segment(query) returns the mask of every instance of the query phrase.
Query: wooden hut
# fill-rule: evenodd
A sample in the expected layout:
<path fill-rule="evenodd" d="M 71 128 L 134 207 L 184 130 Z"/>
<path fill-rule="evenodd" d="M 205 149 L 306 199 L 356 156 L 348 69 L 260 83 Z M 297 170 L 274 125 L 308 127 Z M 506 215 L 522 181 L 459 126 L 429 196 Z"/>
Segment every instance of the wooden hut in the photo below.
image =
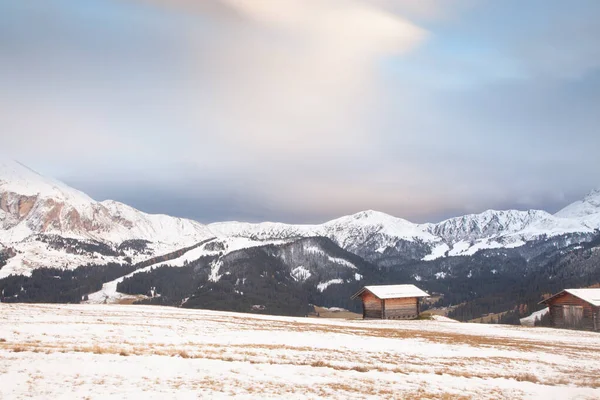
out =
<path fill-rule="evenodd" d="M 363 305 L 363 319 L 412 319 L 417 317 L 420 312 L 420 298 L 429 297 L 427 293 L 411 284 L 403 285 L 388 285 L 366 286 L 352 296 L 352 299 L 361 298 Z"/>
<path fill-rule="evenodd" d="M 592 289 L 566 289 L 539 303 L 546 304 L 549 308 L 549 316 L 551 326 L 560 328 L 577 329 L 600 331 L 600 288 Z"/>

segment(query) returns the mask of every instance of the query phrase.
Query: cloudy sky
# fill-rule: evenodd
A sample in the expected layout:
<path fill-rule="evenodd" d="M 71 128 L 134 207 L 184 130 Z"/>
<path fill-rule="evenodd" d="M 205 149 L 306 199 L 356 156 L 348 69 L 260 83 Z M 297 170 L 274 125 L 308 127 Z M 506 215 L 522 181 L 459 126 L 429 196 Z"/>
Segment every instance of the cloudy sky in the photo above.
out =
<path fill-rule="evenodd" d="M 45 174 L 62 180 L 100 200 L 112 198 L 146 211 L 189 217 L 205 222 L 224 220 L 315 222 L 366 209 L 376 209 L 420 223 L 492 208 L 540 208 L 553 211 L 600 185 L 600 2 L 596 0 L 217 0 L 0 0 L 0 128 L 2 152 Z"/>

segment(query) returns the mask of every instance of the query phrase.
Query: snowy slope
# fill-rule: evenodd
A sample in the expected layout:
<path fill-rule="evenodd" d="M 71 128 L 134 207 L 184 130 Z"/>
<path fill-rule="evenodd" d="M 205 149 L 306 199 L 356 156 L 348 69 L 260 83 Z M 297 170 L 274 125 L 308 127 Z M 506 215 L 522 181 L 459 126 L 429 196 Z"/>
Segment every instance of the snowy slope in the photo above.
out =
<path fill-rule="evenodd" d="M 577 221 L 586 226 L 592 229 L 600 229 L 600 189 L 595 189 L 588 194 L 583 200 L 572 203 L 555 214 L 556 217 L 566 218 Z"/>
<path fill-rule="evenodd" d="M 598 385 L 600 334 L 556 329 L 514 327 L 503 325 L 449 323 L 440 321 L 387 321 L 281 317 L 164 307 L 135 306 L 7 304 L 0 308 L 0 335 L 0 357 L 4 360 L 0 377 L 0 397 L 8 399 L 100 398 L 121 399 L 171 398 L 248 399 L 599 399 L 600 394 Z"/>
<path fill-rule="evenodd" d="M 522 326 L 531 326 L 529 327 L 535 326 L 535 323 L 537 319 L 538 321 L 545 315 L 549 312 L 549 308 L 544 308 L 544 309 L 534 312 L 530 315 L 526 317 L 520 319 L 520 322 Z"/>
<path fill-rule="evenodd" d="M 44 177 L 27 167 L 17 161 L 0 159 L 0 193 L 15 193 L 24 196 L 36 196 L 41 198 L 67 202 L 74 205 L 87 205 L 93 202 L 91 198 L 85 194 L 62 183 L 53 179 Z"/>

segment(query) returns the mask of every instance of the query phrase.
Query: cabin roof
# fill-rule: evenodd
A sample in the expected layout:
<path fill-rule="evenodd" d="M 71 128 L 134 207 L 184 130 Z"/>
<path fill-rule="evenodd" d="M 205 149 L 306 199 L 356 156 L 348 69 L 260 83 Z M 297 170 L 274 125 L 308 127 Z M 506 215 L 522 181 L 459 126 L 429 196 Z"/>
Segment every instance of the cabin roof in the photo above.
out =
<path fill-rule="evenodd" d="M 568 293 L 585 301 L 595 306 L 600 306 L 600 288 L 593 288 L 589 289 L 565 289 L 562 291 L 539 303 L 547 303 L 551 300 L 564 293 Z"/>
<path fill-rule="evenodd" d="M 404 284 L 400 285 L 377 285 L 365 286 L 350 298 L 354 299 L 361 295 L 364 291 L 368 291 L 380 299 L 402 298 L 419 297 L 429 297 L 429 295 L 425 292 L 414 285 L 410 284 Z"/>

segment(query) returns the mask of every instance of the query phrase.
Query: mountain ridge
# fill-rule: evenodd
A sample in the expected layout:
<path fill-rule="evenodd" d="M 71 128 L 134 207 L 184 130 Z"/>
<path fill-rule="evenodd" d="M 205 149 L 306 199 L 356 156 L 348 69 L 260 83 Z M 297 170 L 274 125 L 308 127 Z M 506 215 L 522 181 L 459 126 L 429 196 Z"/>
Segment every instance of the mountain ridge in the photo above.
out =
<path fill-rule="evenodd" d="M 368 210 L 334 219 L 321 224 L 288 224 L 276 222 L 249 223 L 232 221 L 203 224 L 192 220 L 160 214 L 148 214 L 114 200 L 96 201 L 85 194 L 62 183 L 45 177 L 16 161 L 0 161 L 0 242 L 6 247 L 16 247 L 18 255 L 11 263 L 20 263 L 19 268 L 0 269 L 0 277 L 12 272 L 23 273 L 42 265 L 45 258 L 69 268 L 92 261 L 110 261 L 108 258 L 93 252 L 79 258 L 72 254 L 62 260 L 58 253 L 55 257 L 41 257 L 52 253 L 36 239 L 36 235 L 55 235 L 84 242 L 89 241 L 107 244 L 116 248 L 123 242 L 131 240 L 143 240 L 149 242 L 145 248 L 146 253 L 121 252 L 120 256 L 111 260 L 140 262 L 142 256 L 157 255 L 192 245 L 210 237 L 218 237 L 226 251 L 272 243 L 279 243 L 305 237 L 327 237 L 342 248 L 377 264 L 390 264 L 416 260 L 430 261 L 442 257 L 468 255 L 486 249 L 522 247 L 527 242 L 576 234 L 579 241 L 591 238 L 600 225 L 600 190 L 594 190 L 581 201 L 572 203 L 554 215 L 542 210 L 492 210 L 450 218 L 436 223 L 417 224 L 382 212 Z"/>

